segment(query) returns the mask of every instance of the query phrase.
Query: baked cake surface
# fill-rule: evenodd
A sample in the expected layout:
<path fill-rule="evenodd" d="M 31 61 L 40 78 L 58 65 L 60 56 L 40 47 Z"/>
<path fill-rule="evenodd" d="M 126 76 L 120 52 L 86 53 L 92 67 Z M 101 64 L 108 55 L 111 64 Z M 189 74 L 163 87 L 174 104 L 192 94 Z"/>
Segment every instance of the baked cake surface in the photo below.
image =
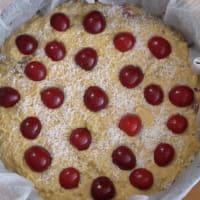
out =
<path fill-rule="evenodd" d="M 151 194 L 159 191 L 171 185 L 180 172 L 185 168 L 199 149 L 199 141 L 197 136 L 196 113 L 193 108 L 195 101 L 194 89 L 198 87 L 197 82 L 197 76 L 192 73 L 189 62 L 188 47 L 180 35 L 165 25 L 158 19 L 147 15 L 139 8 L 131 5 L 115 6 L 109 6 L 97 3 L 89 4 L 78 2 L 70 2 L 59 6 L 46 16 L 36 16 L 30 21 L 18 29 L 5 43 L 1 49 L 0 74 L 0 157 L 7 168 L 33 181 L 41 196 L 47 200 L 70 200 L 109 199 L 124 200 L 134 194 Z"/>

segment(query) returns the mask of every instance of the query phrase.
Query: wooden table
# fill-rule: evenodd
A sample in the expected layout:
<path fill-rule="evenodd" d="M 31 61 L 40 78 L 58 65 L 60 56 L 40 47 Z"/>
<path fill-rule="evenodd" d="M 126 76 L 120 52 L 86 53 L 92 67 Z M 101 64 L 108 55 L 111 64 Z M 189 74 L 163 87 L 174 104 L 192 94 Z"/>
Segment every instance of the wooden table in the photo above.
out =
<path fill-rule="evenodd" d="M 200 200 L 200 181 L 190 192 L 184 199 L 185 200 Z"/>

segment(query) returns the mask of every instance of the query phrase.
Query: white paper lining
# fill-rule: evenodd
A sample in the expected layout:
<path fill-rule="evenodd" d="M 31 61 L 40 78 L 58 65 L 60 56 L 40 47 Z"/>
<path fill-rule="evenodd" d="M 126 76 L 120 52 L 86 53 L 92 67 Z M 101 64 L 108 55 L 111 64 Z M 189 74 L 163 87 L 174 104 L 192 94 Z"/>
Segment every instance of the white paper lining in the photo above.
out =
<path fill-rule="evenodd" d="M 99 2 L 112 4 L 129 2 L 141 5 L 146 11 L 155 15 L 162 16 L 165 22 L 182 32 L 190 45 L 192 45 L 190 53 L 191 53 L 191 61 L 193 72 L 200 74 L 200 52 L 197 50 L 200 50 L 200 1 L 198 0 L 127 0 L 129 1 L 121 0 L 99 0 Z M 39 10 L 45 7 L 45 12 L 52 10 L 55 6 L 67 0 L 8 0 L 1 0 L 0 6 L 6 5 L 6 9 L 3 10 L 0 15 L 0 46 L 8 36 L 10 34 L 21 24 L 29 19 Z M 183 173 L 169 189 L 149 197 L 144 195 L 135 195 L 129 198 L 132 200 L 181 200 L 187 193 L 200 179 L 200 153 L 199 153 L 187 170 Z M 42 200 L 37 195 L 32 183 L 24 178 L 14 173 L 7 171 L 3 166 L 0 162 L 0 200 Z M 94 0 L 86 0 L 90 3 L 94 3 Z M 7 2 L 3 5 L 3 1 Z"/>

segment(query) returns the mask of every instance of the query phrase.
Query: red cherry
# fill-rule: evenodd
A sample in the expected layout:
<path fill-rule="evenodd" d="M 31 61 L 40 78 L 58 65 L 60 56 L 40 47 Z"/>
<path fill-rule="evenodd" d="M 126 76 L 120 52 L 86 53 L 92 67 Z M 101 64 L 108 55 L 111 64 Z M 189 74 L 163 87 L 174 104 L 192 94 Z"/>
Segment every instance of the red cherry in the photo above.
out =
<path fill-rule="evenodd" d="M 83 25 L 85 30 L 89 33 L 93 34 L 97 34 L 103 32 L 106 26 L 106 22 L 104 16 L 98 11 L 92 11 L 86 15 L 83 21 Z"/>
<path fill-rule="evenodd" d="M 124 146 L 120 146 L 114 150 L 112 154 L 112 159 L 113 163 L 117 165 L 120 169 L 125 170 L 130 170 L 134 168 L 136 164 L 136 159 L 134 154 L 133 153 L 128 147 Z"/>
<path fill-rule="evenodd" d="M 18 103 L 20 99 L 20 95 L 18 91 L 16 89 L 9 87 L 1 87 L 0 90 L 0 106 L 5 107 L 5 108 L 12 107 L 17 103 Z"/>
<path fill-rule="evenodd" d="M 53 42 L 49 42 L 46 46 L 45 49 L 46 55 L 54 61 L 58 61 L 62 60 L 65 56 L 66 54 L 66 50 L 64 44 L 60 42 L 56 41 L 51 41 Z"/>
<path fill-rule="evenodd" d="M 131 184 L 135 187 L 141 190 L 145 190 L 150 189 L 153 184 L 153 182 L 154 182 L 152 173 L 148 170 L 143 168 L 139 168 L 135 170 L 130 174 L 129 179 Z"/>
<path fill-rule="evenodd" d="M 184 107 L 188 106 L 192 104 L 194 100 L 194 93 L 192 89 L 187 86 L 183 85 L 179 85 L 181 86 L 177 86 L 171 89 L 169 93 L 169 99 L 171 102 L 173 104 L 179 107 Z"/>
<path fill-rule="evenodd" d="M 27 164 L 33 171 L 38 172 L 42 172 L 48 169 L 48 168 L 51 164 L 52 159 L 48 151 L 44 148 L 40 146 L 33 146 L 31 147 L 25 151 L 24 158 Z"/>
<path fill-rule="evenodd" d="M 41 62 L 33 61 L 35 62 L 30 62 L 25 68 L 25 73 L 28 78 L 34 81 L 40 81 L 45 79 L 47 72 L 46 73 L 46 68 Z"/>
<path fill-rule="evenodd" d="M 76 64 L 80 66 L 83 69 L 88 71 L 93 69 L 97 63 L 97 56 L 98 58 L 96 51 L 94 49 L 87 47 L 89 48 L 85 48 L 81 50 L 76 54 L 75 59 Z"/>
<path fill-rule="evenodd" d="M 38 46 L 38 42 L 33 36 L 25 34 L 21 35 L 19 35 L 16 39 L 16 45 L 21 53 L 25 55 L 29 55 L 34 53 L 36 50 Z"/>
<path fill-rule="evenodd" d="M 109 200 L 115 197 L 116 193 L 114 184 L 113 183 L 108 177 L 102 176 L 97 178 L 93 181 L 91 188 L 91 194 L 94 200 Z"/>
<path fill-rule="evenodd" d="M 89 87 L 85 92 L 84 97 L 84 102 L 87 108 L 92 111 L 95 112 L 100 111 L 100 110 L 105 108 L 108 104 L 108 97 L 106 93 L 99 87 L 95 86 L 93 86 Z"/>
<path fill-rule="evenodd" d="M 148 86 L 144 89 L 144 96 L 147 102 L 152 105 L 158 105 L 162 103 L 163 101 L 164 95 L 162 90 L 160 86 L 152 84 Z"/>
<path fill-rule="evenodd" d="M 78 170 L 74 168 L 70 167 L 69 168 L 63 169 L 60 174 L 59 177 L 59 181 L 61 186 L 66 189 L 72 189 L 78 187 L 80 180 L 80 174 Z"/>
<path fill-rule="evenodd" d="M 134 46 L 136 41 L 134 36 L 130 33 L 126 32 L 120 32 L 122 33 L 118 33 L 115 37 L 113 43 L 114 41 L 114 44 L 115 48 L 119 50 L 121 52 L 125 52 L 131 50 Z"/>
<path fill-rule="evenodd" d="M 64 95 L 63 90 L 62 92 L 59 88 L 53 87 L 51 87 L 46 89 L 41 92 L 41 97 L 42 101 L 48 108 L 53 109 L 59 108 L 63 103 L 64 101 Z"/>
<path fill-rule="evenodd" d="M 141 118 L 140 120 L 139 116 L 132 114 L 127 114 L 123 116 L 120 120 L 119 125 L 118 125 L 120 129 L 124 131 L 127 135 L 132 136 L 133 136 L 139 133 L 141 129 L 142 125 Z"/>
<path fill-rule="evenodd" d="M 154 160 L 157 165 L 161 167 L 162 167 L 166 166 L 173 160 L 175 152 L 173 147 L 169 144 L 165 143 L 160 143 L 156 148 L 154 152 Z"/>
<path fill-rule="evenodd" d="M 56 13 L 52 15 L 50 21 L 51 26 L 56 30 L 61 32 L 65 31 L 69 28 L 70 24 L 70 21 L 68 17 L 63 13 Z"/>
<path fill-rule="evenodd" d="M 36 117 L 29 117 L 27 118 L 23 121 L 22 122 L 20 126 L 20 130 L 23 136 L 28 139 L 33 139 L 37 138 L 37 137 L 39 134 L 41 130 L 42 126 L 40 120 Z"/>
<path fill-rule="evenodd" d="M 180 134 L 184 132 L 187 129 L 188 125 L 187 119 L 183 116 L 179 114 L 177 114 L 172 116 L 168 119 L 167 124 L 167 126 L 169 130 L 170 130 L 174 133 L 176 134 Z"/>
<path fill-rule="evenodd" d="M 161 59 L 165 58 L 169 56 L 171 52 L 171 46 L 169 42 L 165 39 L 161 37 L 155 36 L 156 37 L 152 37 L 149 41 L 148 44 L 148 48 L 149 48 L 151 52 L 156 58 Z"/>
<path fill-rule="evenodd" d="M 78 128 L 74 130 L 73 130 L 70 137 L 70 143 L 74 146 L 79 150 L 83 150 L 88 149 L 91 143 L 91 134 L 89 130 L 85 128 Z"/>
<path fill-rule="evenodd" d="M 131 88 L 133 88 L 139 85 L 142 81 L 144 77 L 143 73 L 139 67 L 131 66 L 133 65 L 127 65 L 129 66 L 125 66 L 120 72 L 120 73 L 119 77 L 120 81 L 124 87 Z"/>

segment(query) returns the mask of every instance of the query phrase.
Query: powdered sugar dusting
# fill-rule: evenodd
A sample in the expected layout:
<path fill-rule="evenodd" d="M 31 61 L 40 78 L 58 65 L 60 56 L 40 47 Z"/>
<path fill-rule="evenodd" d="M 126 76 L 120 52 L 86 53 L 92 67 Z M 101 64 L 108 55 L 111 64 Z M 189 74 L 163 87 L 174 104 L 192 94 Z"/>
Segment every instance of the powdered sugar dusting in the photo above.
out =
<path fill-rule="evenodd" d="M 6 58 L 6 56 L 0 53 L 0 61 L 4 61 Z"/>

